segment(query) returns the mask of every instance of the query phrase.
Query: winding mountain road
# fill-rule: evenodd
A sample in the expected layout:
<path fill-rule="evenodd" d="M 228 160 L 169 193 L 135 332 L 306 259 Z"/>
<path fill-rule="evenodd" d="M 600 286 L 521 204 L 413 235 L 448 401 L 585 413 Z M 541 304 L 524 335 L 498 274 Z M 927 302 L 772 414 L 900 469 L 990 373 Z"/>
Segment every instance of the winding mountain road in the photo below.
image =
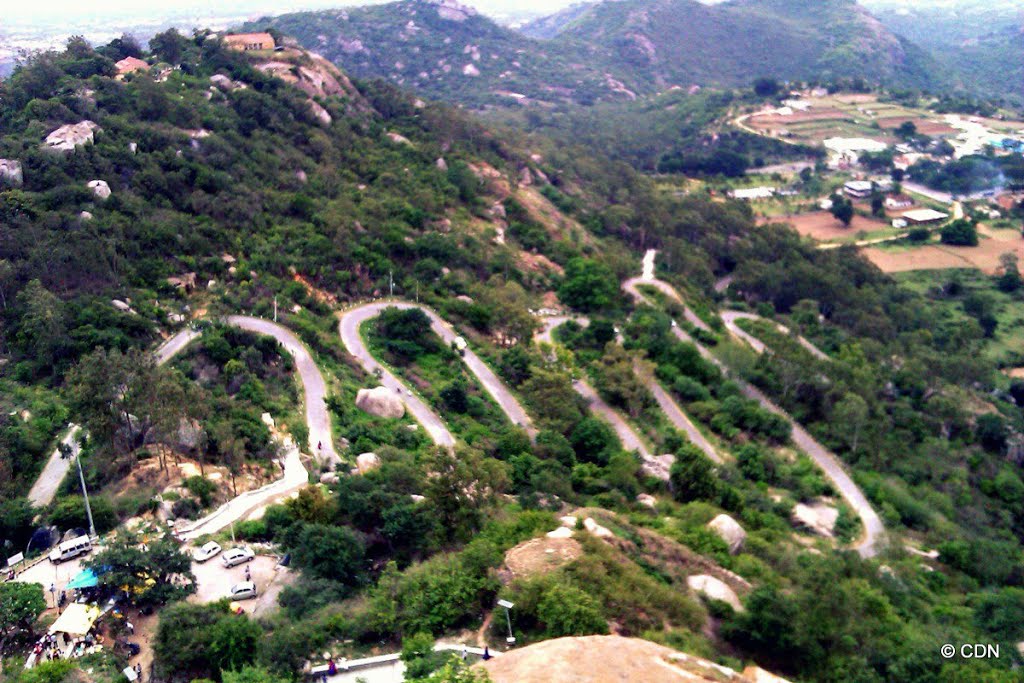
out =
<path fill-rule="evenodd" d="M 431 322 L 431 329 L 447 344 L 451 344 L 459 336 L 450 324 L 426 306 L 410 302 L 388 301 L 364 304 L 343 312 L 339 321 L 339 333 L 348 352 L 358 360 L 364 369 L 371 373 L 380 372 L 380 384 L 401 395 L 409 412 L 427 431 L 438 445 L 452 447 L 456 441 L 442 419 L 432 411 L 422 399 L 411 393 L 401 381 L 375 358 L 366 346 L 359 331 L 363 323 L 378 316 L 387 308 L 397 308 L 402 310 L 419 309 L 427 315 Z M 463 360 L 468 368 L 513 424 L 521 425 L 533 439 L 537 433 L 531 419 L 515 397 L 485 362 L 468 347 L 462 353 Z"/>
<path fill-rule="evenodd" d="M 80 430 L 79 425 L 71 424 L 61 439 L 60 444 L 71 449 L 71 457 L 63 459 L 60 447 L 55 448 L 36 481 L 31 488 L 27 498 L 33 507 L 44 507 L 52 501 L 60 485 L 67 474 L 73 459 L 78 455 L 80 448 L 78 437 Z"/>
<path fill-rule="evenodd" d="M 644 462 L 644 469 L 653 475 L 666 480 L 672 463 L 671 456 L 651 454 L 635 431 L 620 415 L 603 400 L 592 386 L 580 379 L 573 382 L 574 389 L 585 400 L 592 411 L 611 425 L 625 448 L 629 450 L 637 450 Z M 653 377 L 644 384 L 651 392 L 662 411 L 675 427 L 686 432 L 691 442 L 696 445 L 715 462 L 722 463 L 722 458 L 696 426 L 685 414 L 681 408 Z M 583 326 L 589 325 L 589 319 L 583 316 L 560 315 L 546 317 L 541 320 L 542 328 L 534 337 L 535 342 L 553 343 L 552 333 L 555 328 L 571 320 Z"/>
<path fill-rule="evenodd" d="M 752 313 L 739 311 L 722 311 L 721 317 L 727 329 L 733 334 L 747 343 L 757 354 L 763 354 L 767 349 L 766 344 L 738 326 L 737 321 L 742 319 L 751 320 L 761 320 L 775 326 L 778 331 L 787 336 L 791 334 L 790 329 L 786 326 Z M 797 342 L 815 357 L 821 360 L 830 360 L 830 357 L 803 336 L 795 335 Z"/>
<path fill-rule="evenodd" d="M 653 287 L 683 307 L 685 320 L 692 325 L 705 331 L 711 331 L 710 326 L 694 313 L 671 285 L 655 277 L 655 261 L 657 250 L 651 249 L 646 251 L 643 260 L 643 271 L 640 277 L 627 279 L 622 286 L 624 290 L 636 299 L 651 304 L 639 290 L 640 286 L 644 285 Z"/>
<path fill-rule="evenodd" d="M 744 395 L 759 402 L 762 407 L 785 418 L 791 425 L 793 442 L 811 458 L 826 475 L 836 489 L 862 521 L 863 535 L 853 546 L 862 557 L 874 557 L 880 550 L 880 546 L 885 537 L 885 528 L 877 514 L 859 488 L 853 481 L 836 455 L 832 453 L 813 438 L 803 427 L 759 390 L 740 378 L 706 348 L 677 326 L 672 326 L 672 332 L 680 340 L 694 345 L 702 356 L 732 376 L 739 385 Z M 623 288 L 638 301 L 648 305 L 652 303 L 633 285 L 638 279 L 625 282 Z M 674 289 L 666 282 L 659 290 Z M 673 298 L 682 301 L 677 293 L 673 293 Z"/>
<path fill-rule="evenodd" d="M 271 321 L 248 316 L 232 315 L 222 319 L 225 323 L 249 331 L 273 337 L 294 358 L 296 370 L 303 385 L 306 422 L 309 432 L 309 453 L 317 453 L 322 461 L 331 464 L 342 462 L 333 446 L 330 418 L 326 405 L 326 384 L 311 355 L 295 334 L 285 327 Z M 256 509 L 296 491 L 308 483 L 308 473 L 301 461 L 300 448 L 289 439 L 284 444 L 285 453 L 281 459 L 282 477 L 266 486 L 246 492 L 230 500 L 209 515 L 175 530 L 181 540 L 191 540 L 199 536 L 221 530 Z M 48 504 L 71 464 L 71 459 L 60 459 L 58 450 L 51 458 L 30 493 L 30 499 L 36 506 Z M 202 334 L 190 326 L 178 332 L 153 351 L 157 364 L 165 364 Z M 64 441 L 76 451 L 78 427 L 73 425 Z"/>

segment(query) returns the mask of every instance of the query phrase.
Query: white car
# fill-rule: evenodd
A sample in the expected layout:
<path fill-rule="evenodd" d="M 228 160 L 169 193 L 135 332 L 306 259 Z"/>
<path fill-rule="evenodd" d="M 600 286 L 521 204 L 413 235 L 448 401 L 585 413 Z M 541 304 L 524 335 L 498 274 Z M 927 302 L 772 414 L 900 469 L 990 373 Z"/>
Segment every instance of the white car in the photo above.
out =
<path fill-rule="evenodd" d="M 225 567 L 229 568 L 239 564 L 252 561 L 255 556 L 254 552 L 247 546 L 228 549 L 222 556 L 222 561 Z"/>
<path fill-rule="evenodd" d="M 257 591 L 255 583 L 251 581 L 245 581 L 232 586 L 227 597 L 232 600 L 241 600 L 255 598 L 257 597 Z"/>
<path fill-rule="evenodd" d="M 195 561 L 200 563 L 205 562 L 212 558 L 221 552 L 222 548 L 217 542 L 211 541 L 198 548 L 193 551 L 193 558 Z"/>

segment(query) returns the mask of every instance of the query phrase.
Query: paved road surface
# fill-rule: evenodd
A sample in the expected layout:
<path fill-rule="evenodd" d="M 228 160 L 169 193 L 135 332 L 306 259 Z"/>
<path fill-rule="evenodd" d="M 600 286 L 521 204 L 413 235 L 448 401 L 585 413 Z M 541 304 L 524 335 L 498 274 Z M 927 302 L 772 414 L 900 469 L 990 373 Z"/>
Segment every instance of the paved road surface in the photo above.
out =
<path fill-rule="evenodd" d="M 61 440 L 62 444 L 71 448 L 72 456 L 66 459 L 61 457 L 60 449 L 56 448 L 51 455 L 29 493 L 28 498 L 31 504 L 36 507 L 44 507 L 52 501 L 60 485 L 68 472 L 72 461 L 79 454 L 80 448 L 78 437 L 81 428 L 77 425 L 71 424 Z"/>
<path fill-rule="evenodd" d="M 227 318 L 228 323 L 246 330 L 274 337 L 295 361 L 295 366 L 303 385 L 306 423 L 309 431 L 309 453 L 315 454 L 317 458 L 330 464 L 340 463 L 341 459 L 336 452 L 333 445 L 330 416 L 325 401 L 327 393 L 326 384 L 320 371 L 308 350 L 292 331 L 283 326 L 268 320 L 246 316 L 233 315 Z M 322 444 L 322 448 L 318 449 L 318 444 Z"/>
<path fill-rule="evenodd" d="M 758 320 L 763 320 L 775 326 L 778 331 L 786 335 L 790 335 L 790 329 L 784 325 L 761 317 L 752 313 L 736 311 L 722 311 L 721 315 L 723 322 L 728 330 L 751 346 L 759 354 L 763 354 L 767 347 L 763 342 L 738 326 L 736 321 L 741 319 Z M 829 356 L 804 337 L 796 335 L 798 343 L 819 360 L 830 360 Z"/>
<path fill-rule="evenodd" d="M 431 411 L 423 401 L 414 395 L 410 395 L 404 385 L 375 359 L 367 348 L 359 332 L 360 327 L 364 322 L 377 316 L 386 308 L 393 307 L 405 310 L 419 308 L 430 318 L 432 329 L 446 344 L 450 344 L 459 336 L 449 324 L 427 307 L 407 302 L 377 302 L 359 306 L 344 313 L 339 323 L 339 330 L 345 347 L 369 373 L 379 368 L 382 374 L 381 383 L 390 389 L 400 391 L 408 409 L 430 434 L 436 443 L 449 446 L 454 445 L 454 439 L 441 419 Z M 533 439 L 537 432 L 529 416 L 505 385 L 482 359 L 467 347 L 463 353 L 463 361 L 488 393 L 494 399 L 510 421 L 523 427 Z"/>
<path fill-rule="evenodd" d="M 636 450 L 644 461 L 651 459 L 652 455 L 640 437 L 618 412 L 613 409 L 602 399 L 591 385 L 582 380 L 573 380 L 573 388 L 587 402 L 589 409 L 612 427 L 626 451 Z"/>
<path fill-rule="evenodd" d="M 694 313 L 671 285 L 654 277 L 654 262 L 658 251 L 653 249 L 646 252 L 643 259 L 643 272 L 641 277 L 628 279 L 623 284 L 623 288 L 635 298 L 645 300 L 638 288 L 642 285 L 652 286 L 682 306 L 686 321 L 698 328 L 710 332 L 710 327 L 698 316 Z"/>
<path fill-rule="evenodd" d="M 733 376 L 734 380 L 738 383 L 746 396 L 757 401 L 765 408 L 786 418 L 791 424 L 793 441 L 800 448 L 821 468 L 837 490 L 860 518 L 864 528 L 862 538 L 852 546 L 864 557 L 873 557 L 880 551 L 879 546 L 885 536 L 884 525 L 866 498 L 850 477 L 837 457 L 818 442 L 790 416 L 757 389 L 740 378 Z M 672 331 L 679 340 L 694 344 L 703 357 L 727 372 L 728 368 L 706 348 L 677 326 L 673 326 Z M 625 290 L 642 302 L 649 303 L 635 287 L 631 288 L 624 284 Z M 664 287 L 671 288 L 666 282 Z"/>
<path fill-rule="evenodd" d="M 698 447 L 713 461 L 717 463 L 722 463 L 723 459 L 704 435 L 688 417 L 678 404 L 664 388 L 657 381 L 652 379 L 647 385 L 662 411 L 675 427 L 684 431 L 692 443 Z"/>
<path fill-rule="evenodd" d="M 686 432 L 692 442 L 696 445 L 715 462 L 722 462 L 722 458 L 696 426 L 686 415 L 675 401 L 654 378 L 650 378 L 645 384 L 652 393 L 662 411 L 675 427 Z M 534 340 L 552 343 L 552 333 L 555 328 L 570 320 L 574 320 L 582 326 L 589 326 L 589 319 L 583 316 L 560 315 L 562 316 L 549 316 L 542 319 L 542 330 L 536 334 Z M 632 430 L 625 423 L 623 428 Z M 639 441 L 638 437 L 634 434 L 632 438 Z M 589 394 L 585 395 L 577 389 L 586 399 Z"/>

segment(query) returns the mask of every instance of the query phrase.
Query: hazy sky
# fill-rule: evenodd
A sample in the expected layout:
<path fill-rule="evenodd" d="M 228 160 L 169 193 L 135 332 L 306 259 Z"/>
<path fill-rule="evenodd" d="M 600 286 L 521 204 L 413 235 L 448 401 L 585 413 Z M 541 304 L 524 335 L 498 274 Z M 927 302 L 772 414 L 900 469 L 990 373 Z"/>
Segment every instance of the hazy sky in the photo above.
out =
<path fill-rule="evenodd" d="M 104 0 L 100 2 L 83 2 L 79 0 L 46 0 L 42 2 L 19 2 L 5 0 L 0 27 L 5 23 L 48 23 L 54 21 L 94 20 L 103 17 L 130 20 L 149 19 L 158 20 L 162 17 L 187 15 L 214 16 L 244 14 L 278 14 L 300 10 L 372 4 L 364 1 L 328 0 L 221 0 L 214 2 L 207 0 L 174 0 L 169 3 L 143 3 L 136 0 Z M 573 0 L 479 0 L 470 3 L 482 12 L 502 14 L 516 10 L 549 13 L 571 4 Z"/>

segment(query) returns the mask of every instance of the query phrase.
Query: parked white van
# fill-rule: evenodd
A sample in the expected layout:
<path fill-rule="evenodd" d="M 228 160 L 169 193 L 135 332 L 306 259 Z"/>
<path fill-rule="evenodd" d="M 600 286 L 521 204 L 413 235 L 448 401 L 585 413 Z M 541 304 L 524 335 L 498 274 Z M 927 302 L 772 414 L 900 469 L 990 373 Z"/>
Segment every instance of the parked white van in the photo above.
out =
<path fill-rule="evenodd" d="M 87 534 L 61 543 L 50 553 L 49 558 L 51 562 L 56 563 L 71 559 L 80 555 L 87 553 L 91 550 L 91 542 Z"/>

